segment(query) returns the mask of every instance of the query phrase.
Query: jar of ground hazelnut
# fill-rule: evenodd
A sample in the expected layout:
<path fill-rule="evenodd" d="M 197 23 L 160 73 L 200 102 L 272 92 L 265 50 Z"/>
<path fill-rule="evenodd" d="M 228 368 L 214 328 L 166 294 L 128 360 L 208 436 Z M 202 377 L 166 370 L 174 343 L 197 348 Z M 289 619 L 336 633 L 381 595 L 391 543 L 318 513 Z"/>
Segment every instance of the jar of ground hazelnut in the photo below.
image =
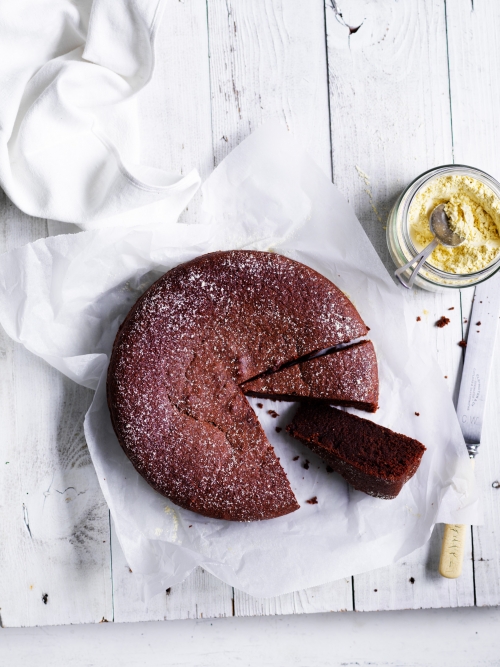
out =
<path fill-rule="evenodd" d="M 500 268 L 500 183 L 483 171 L 463 165 L 446 165 L 427 171 L 418 177 L 401 193 L 389 215 L 387 227 L 387 242 L 392 259 L 398 268 L 404 265 L 422 250 L 433 238 L 429 225 L 429 215 L 437 205 L 444 204 L 451 226 L 465 241 L 455 248 L 438 246 L 424 264 L 415 281 L 415 285 L 427 290 L 436 291 L 473 286 L 487 279 Z M 403 276 L 406 281 L 412 272 L 410 268 Z"/>

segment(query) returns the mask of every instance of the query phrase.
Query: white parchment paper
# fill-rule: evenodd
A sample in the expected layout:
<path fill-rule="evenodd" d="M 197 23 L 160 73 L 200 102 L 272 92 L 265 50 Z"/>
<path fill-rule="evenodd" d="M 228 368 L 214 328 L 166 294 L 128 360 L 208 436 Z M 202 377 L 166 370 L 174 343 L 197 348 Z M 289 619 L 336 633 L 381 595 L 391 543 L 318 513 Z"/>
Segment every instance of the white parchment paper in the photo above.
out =
<path fill-rule="evenodd" d="M 403 292 L 395 286 L 346 201 L 312 160 L 279 124 L 270 123 L 253 134 L 225 159 L 205 183 L 203 193 L 205 224 L 189 225 L 174 223 L 123 229 L 104 229 L 44 239 L 3 255 L 0 264 L 0 321 L 9 335 L 80 384 L 97 390 L 85 422 L 85 433 L 98 478 L 112 514 L 120 544 L 146 599 L 183 580 L 197 564 L 242 591 L 259 596 L 272 596 L 315 585 L 390 564 L 425 543 L 435 522 L 478 523 L 480 516 L 473 475 L 449 392 L 433 356 L 409 339 L 405 322 Z M 307 264 L 331 279 L 350 297 L 368 326 L 378 355 L 380 378 L 380 409 L 375 415 L 358 414 L 422 441 L 428 447 L 418 472 L 394 501 L 376 499 L 352 490 L 337 474 L 328 474 L 320 459 L 275 427 L 288 424 L 295 405 L 250 399 L 286 471 L 301 508 L 293 514 L 269 521 L 243 524 L 208 519 L 179 508 L 153 490 L 135 471 L 115 439 L 105 399 L 105 372 L 117 327 L 140 294 L 163 272 L 208 250 L 250 248 L 276 251 Z M 267 413 L 270 408 L 280 413 L 276 420 Z M 304 502 L 317 495 L 317 505 Z"/>

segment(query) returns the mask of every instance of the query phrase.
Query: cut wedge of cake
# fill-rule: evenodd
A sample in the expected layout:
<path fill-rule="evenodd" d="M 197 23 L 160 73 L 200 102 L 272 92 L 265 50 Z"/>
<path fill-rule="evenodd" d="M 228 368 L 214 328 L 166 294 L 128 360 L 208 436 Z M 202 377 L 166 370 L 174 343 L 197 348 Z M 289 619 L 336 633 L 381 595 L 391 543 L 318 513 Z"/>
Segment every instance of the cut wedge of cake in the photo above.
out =
<path fill-rule="evenodd" d="M 327 405 L 315 404 L 302 404 L 286 430 L 293 436 L 305 444 L 319 456 L 334 470 L 339 473 L 356 489 L 379 498 L 391 499 L 397 496 L 406 482 L 414 475 L 417 470 L 426 447 L 418 441 L 367 420 Z"/>

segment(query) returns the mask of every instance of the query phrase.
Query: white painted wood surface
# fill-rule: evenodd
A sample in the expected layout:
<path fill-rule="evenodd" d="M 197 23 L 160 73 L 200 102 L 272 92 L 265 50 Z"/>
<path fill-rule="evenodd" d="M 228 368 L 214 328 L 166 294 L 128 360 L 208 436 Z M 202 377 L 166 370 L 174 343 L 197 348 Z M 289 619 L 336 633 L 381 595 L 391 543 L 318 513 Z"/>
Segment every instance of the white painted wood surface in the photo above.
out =
<path fill-rule="evenodd" d="M 140 598 L 133 574 L 117 541 L 116 534 L 112 527 L 112 537 L 113 555 L 112 566 L 113 578 L 114 622 L 123 622 L 153 620 L 169 620 L 173 619 L 229 617 L 233 616 L 233 589 L 199 567 L 182 583 L 168 589 L 162 594 L 156 596 L 145 604 Z"/>
<path fill-rule="evenodd" d="M 0 613 L 3 626 L 20 626 L 94 622 L 111 613 L 111 590 L 108 510 L 101 493 L 83 434 L 83 418 L 90 401 L 90 391 L 73 383 L 0 332 L 0 449 Z M 33 219 L 21 213 L 1 193 L 2 231 L 0 244 L 2 252 L 47 235 L 47 221 Z"/>
<path fill-rule="evenodd" d="M 495 33 L 500 17 L 500 6 L 493 0 L 423 0 L 419 2 L 302 0 L 169 0 L 158 40 L 156 75 L 139 99 L 144 162 L 165 168 L 186 170 L 196 165 L 203 177 L 264 120 L 276 118 L 283 120 L 347 197 L 386 266 L 392 268 L 385 243 L 385 219 L 396 196 L 411 179 L 429 167 L 453 161 L 473 164 L 500 178 L 498 110 L 500 106 L 500 52 Z M 0 410 L 2 415 L 0 486 L 0 612 L 4 626 L 43 625 L 71 623 L 307 613 L 323 611 L 402 609 L 500 604 L 500 487 L 498 418 L 500 403 L 498 379 L 490 391 L 484 441 L 477 467 L 485 508 L 485 526 L 473 529 L 474 563 L 469 548 L 462 578 L 452 582 L 436 575 L 441 531 L 437 528 L 428 544 L 393 566 L 266 601 L 235 591 L 199 568 L 184 582 L 145 604 L 139 600 L 133 579 L 110 524 L 83 439 L 82 420 L 90 396 L 3 336 L 0 342 Z M 461 340 L 471 304 L 471 292 L 434 295 L 417 290 L 410 296 L 417 334 L 434 351 L 455 398 L 461 364 Z M 4 199 L 0 202 L 3 251 L 47 234 L 47 222 L 26 217 Z M 438 330 L 433 324 L 443 314 L 451 318 L 450 326 Z M 186 222 L 197 221 L 195 201 L 183 217 Z M 500 355 L 496 354 L 493 378 L 500 378 Z"/>
<path fill-rule="evenodd" d="M 329 116 L 323 0 L 309 0 L 305 3 L 297 0 L 254 0 L 247 2 L 240 0 L 211 0 L 207 3 L 210 47 L 210 74 L 212 97 L 212 122 L 215 166 L 234 148 L 264 121 L 275 118 L 281 120 L 308 149 L 316 161 L 326 173 L 331 174 L 330 155 Z"/>

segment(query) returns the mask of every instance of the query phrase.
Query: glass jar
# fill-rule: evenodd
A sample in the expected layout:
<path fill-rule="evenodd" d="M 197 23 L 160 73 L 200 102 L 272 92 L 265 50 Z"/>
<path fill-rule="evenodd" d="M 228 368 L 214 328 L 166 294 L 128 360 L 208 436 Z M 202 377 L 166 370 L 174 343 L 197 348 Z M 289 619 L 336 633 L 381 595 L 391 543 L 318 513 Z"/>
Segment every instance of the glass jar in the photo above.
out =
<path fill-rule="evenodd" d="M 389 215 L 387 225 L 387 242 L 390 254 L 397 268 L 403 266 L 421 251 L 415 247 L 411 236 L 408 221 L 409 209 L 417 193 L 427 186 L 430 181 L 440 176 L 457 175 L 465 175 L 476 179 L 491 189 L 500 200 L 500 183 L 483 171 L 464 165 L 444 165 L 425 172 L 410 183 L 397 199 Z M 444 291 L 449 288 L 454 289 L 469 287 L 473 286 L 487 279 L 500 269 L 500 254 L 487 266 L 479 271 L 466 274 L 459 274 L 451 273 L 438 269 L 428 262 L 424 263 L 414 282 L 417 286 L 430 291 Z M 407 282 L 413 270 L 411 267 L 400 276 Z"/>

